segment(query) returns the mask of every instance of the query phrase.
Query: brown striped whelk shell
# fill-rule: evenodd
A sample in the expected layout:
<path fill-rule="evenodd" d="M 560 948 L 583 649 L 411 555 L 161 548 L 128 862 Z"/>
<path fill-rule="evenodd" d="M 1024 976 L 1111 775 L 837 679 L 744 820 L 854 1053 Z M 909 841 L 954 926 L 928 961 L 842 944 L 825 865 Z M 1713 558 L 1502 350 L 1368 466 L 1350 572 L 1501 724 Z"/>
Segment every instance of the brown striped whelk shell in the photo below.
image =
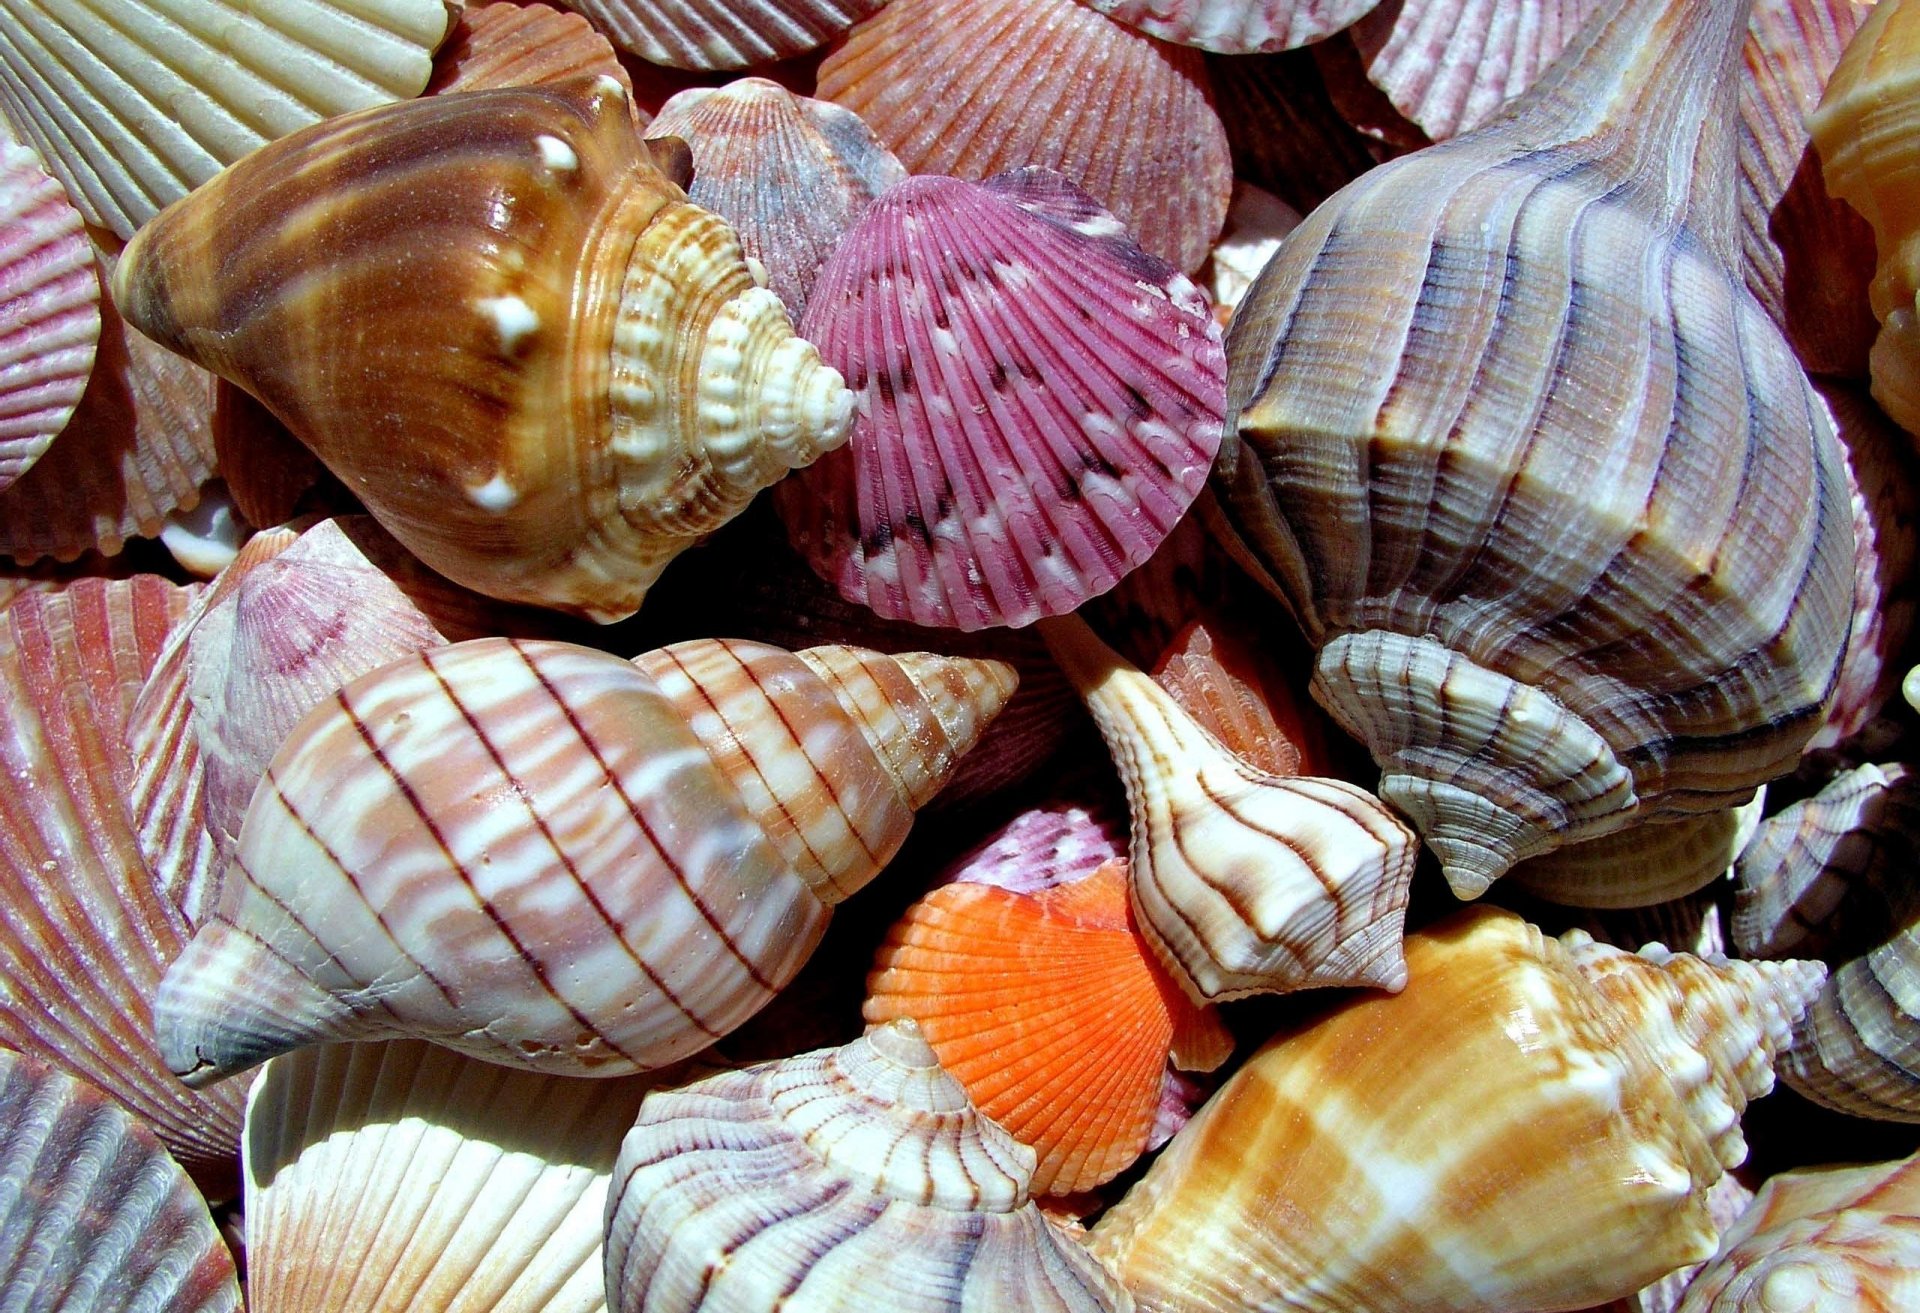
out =
<path fill-rule="evenodd" d="M 1475 896 L 1516 861 L 1642 817 L 1724 809 L 1791 765 L 1819 722 L 1836 679 L 1850 611 L 1852 544 L 1841 458 L 1787 344 L 1741 283 L 1733 208 L 1732 86 L 1745 7 L 1739 0 L 1634 0 L 1603 12 L 1533 89 L 1481 129 L 1380 166 L 1316 211 L 1287 241 L 1236 315 L 1229 336 L 1229 435 L 1214 470 L 1217 495 L 1248 560 L 1287 601 L 1319 653 L 1314 693 L 1382 768 L 1381 796 L 1413 819 L 1459 896 Z"/>
<path fill-rule="evenodd" d="M 606 1280 L 613 1313 L 747 1313 L 784 1308 L 843 1313 L 882 1308 L 920 1313 L 1131 1311 L 1134 1302 L 1075 1239 L 1056 1231 L 1028 1197 L 1034 1154 L 973 1108 L 963 1088 L 941 1068 L 912 1021 L 883 1025 L 843 1048 L 821 1050 L 648 1096 L 616 1162 L 608 1212 Z"/>
<path fill-rule="evenodd" d="M 1114 213 L 1147 250 L 1188 273 L 1198 269 L 1223 223 L 1230 199 L 1232 174 L 1225 132 L 1212 106 L 1206 66 L 1197 52 L 1165 45 L 1113 23 L 1074 0 L 893 0 L 859 25 L 820 65 L 817 95 L 855 111 L 910 172 L 982 180 L 1018 167 L 1041 165 L 1066 175 Z"/>
<path fill-rule="evenodd" d="M 731 229 L 687 200 L 638 137 L 618 83 L 604 78 L 562 86 L 450 93 L 331 120 L 259 151 L 141 230 L 115 277 L 115 296 L 132 321 L 262 398 L 408 548 L 436 570 L 477 591 L 613 620 L 631 613 L 670 558 L 741 510 L 760 488 L 843 440 L 853 404 L 838 376 L 792 333 L 776 296 L 756 285 Z"/>
<path fill-rule="evenodd" d="M 606 1307 L 602 1257 L 606 1190 L 619 1144 L 653 1078 L 589 1081 L 512 1071 L 415 1040 L 375 1044 L 326 1045 L 273 1059 L 255 1081 L 248 1100 L 245 1150 L 248 1293 L 251 1307 L 281 1313 L 457 1313 L 602 1313 Z"/>
<path fill-rule="evenodd" d="M 231 1255 L 198 1190 L 149 1129 L 93 1087 L 22 1055 L 0 1048 L 0 1307 L 24 1310 L 60 1310 L 64 1313 L 239 1313 L 242 1304 Z"/>
<path fill-rule="evenodd" d="M 1088 707 L 1119 770 L 1132 814 L 1129 874 L 1139 928 L 1176 981 L 1198 1002 L 1323 985 L 1372 985 L 1398 990 L 1407 981 L 1400 942 L 1417 845 L 1409 831 L 1371 795 L 1340 780 L 1272 775 L 1237 758 L 1192 719 L 1167 692 L 1100 642 L 1077 616 L 1042 622 L 1050 646 Z"/>
<path fill-rule="evenodd" d="M 796 655 L 759 644 L 704 639 L 646 653 L 632 661 L 566 643 L 482 639 L 418 652 L 351 682 L 307 716 L 279 749 L 247 814 L 220 903 L 168 977 L 157 1006 L 156 1035 L 175 1073 L 203 1085 L 313 1041 L 418 1035 L 483 1059 L 553 1073 L 613 1075 L 666 1066 L 738 1027 L 792 978 L 823 935 L 832 907 L 867 883 L 901 845 L 913 819 L 1013 689 L 1010 668 L 991 662 L 821 646 Z"/>
<path fill-rule="evenodd" d="M 1285 50 L 1315 42 L 1347 27 L 1380 4 L 1380 0 L 1084 0 L 1088 5 L 1110 17 L 1163 40 L 1225 54 L 1250 54 Z"/>
<path fill-rule="evenodd" d="M 417 94 L 428 79 L 431 52 L 446 33 L 450 10 L 443 0 L 387 0 L 376 6 L 345 0 L 284 0 L 269 6 L 225 0 L 115 0 L 112 20 L 90 9 L 41 0 L 8 0 L 9 21 L 0 27 L 0 108 L 38 149 L 91 223 L 126 239 L 164 207 L 260 145 L 326 117 Z"/>
<path fill-rule="evenodd" d="M 1400 995 L 1359 995 L 1326 1015 L 1281 1032 L 1241 1068 L 1170 1144 L 1139 1184 L 1095 1226 L 1091 1245 L 1147 1307 L 1162 1310 L 1311 1310 L 1315 1313 L 1412 1313 L 1575 1309 L 1634 1291 L 1676 1267 L 1711 1256 L 1717 1239 L 1704 1196 L 1713 1181 L 1744 1157 L 1739 1112 L 1772 1085 L 1771 1061 L 1822 976 L 1818 963 L 1758 964 L 1606 948 L 1576 931 L 1554 941 L 1510 913 L 1474 907 L 1407 939 L 1408 988 Z"/>

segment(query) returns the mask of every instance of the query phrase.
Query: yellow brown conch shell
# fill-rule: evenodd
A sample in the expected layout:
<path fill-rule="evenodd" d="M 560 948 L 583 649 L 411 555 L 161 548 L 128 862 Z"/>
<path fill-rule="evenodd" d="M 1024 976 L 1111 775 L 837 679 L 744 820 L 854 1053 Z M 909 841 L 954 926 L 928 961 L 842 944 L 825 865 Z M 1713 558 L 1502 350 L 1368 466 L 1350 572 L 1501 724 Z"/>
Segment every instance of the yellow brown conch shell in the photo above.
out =
<path fill-rule="evenodd" d="M 794 337 L 777 296 L 756 285 L 733 230 L 691 202 L 655 161 L 677 153 L 639 140 L 618 82 L 602 77 L 563 85 L 450 94 L 331 120 L 255 153 L 158 217 L 133 242 L 114 280 L 115 299 L 144 331 L 254 393 L 337 473 L 395 536 L 435 569 L 483 593 L 613 619 L 632 613 L 669 558 L 740 511 L 758 490 L 845 439 L 852 396 L 809 344 Z"/>

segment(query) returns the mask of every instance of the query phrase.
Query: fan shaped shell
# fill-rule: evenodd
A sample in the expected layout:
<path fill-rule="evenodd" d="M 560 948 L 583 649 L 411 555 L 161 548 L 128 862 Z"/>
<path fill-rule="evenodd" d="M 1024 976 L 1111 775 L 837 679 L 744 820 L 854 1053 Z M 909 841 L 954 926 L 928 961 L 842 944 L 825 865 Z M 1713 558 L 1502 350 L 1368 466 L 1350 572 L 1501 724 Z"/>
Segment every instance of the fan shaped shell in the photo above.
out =
<path fill-rule="evenodd" d="M 743 68 L 801 54 L 824 44 L 879 7 L 886 0 L 570 0 L 570 6 L 585 14 L 623 48 L 650 62 L 677 68 L 706 70 Z"/>
<path fill-rule="evenodd" d="M 1090 6 L 1116 20 L 1163 40 L 1225 54 L 1246 54 L 1281 51 L 1319 41 L 1353 24 L 1377 6 L 1381 0 L 1084 0 Z"/>
<path fill-rule="evenodd" d="M 425 93 L 560 83 L 583 77 L 610 77 L 624 88 L 632 114 L 644 124 L 644 113 L 634 99 L 631 81 L 608 39 L 583 16 L 535 2 L 500 1 L 465 5 L 458 10 L 446 41 L 435 56 L 434 71 Z"/>

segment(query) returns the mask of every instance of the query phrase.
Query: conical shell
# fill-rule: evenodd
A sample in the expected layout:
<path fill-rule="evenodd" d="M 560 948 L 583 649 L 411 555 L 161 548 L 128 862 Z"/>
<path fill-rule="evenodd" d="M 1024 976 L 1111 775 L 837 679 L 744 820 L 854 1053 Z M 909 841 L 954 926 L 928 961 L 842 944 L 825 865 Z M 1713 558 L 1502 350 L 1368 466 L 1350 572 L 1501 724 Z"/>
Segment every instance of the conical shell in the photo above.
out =
<path fill-rule="evenodd" d="M 1078 879 L 1029 893 L 959 879 L 936 888 L 908 909 L 879 950 L 861 1014 L 871 1024 L 913 1019 L 945 1070 L 964 1086 L 975 1107 L 1039 1155 L 1030 1187 L 1042 1195 L 1091 1190 L 1129 1167 L 1148 1147 L 1176 1036 L 1208 1035 L 1204 1061 L 1223 1062 L 1233 1044 L 1217 1020 L 1197 1009 L 1158 967 L 1130 922 L 1125 864 L 1111 860 Z"/>
<path fill-rule="evenodd" d="M 1203 294 L 1182 274 L 1144 252 L 1087 194 L 1045 169 L 1024 169 L 977 184 L 951 178 L 911 177 L 875 201 L 820 273 L 801 327 L 850 380 L 859 411 L 848 446 L 783 485 L 774 496 L 796 546 L 841 593 L 886 617 L 969 630 L 1062 614 L 1107 589 L 1154 551 L 1199 494 L 1218 445 L 1225 364 Z"/>
<path fill-rule="evenodd" d="M 502 1 L 464 5 L 456 14 L 445 43 L 437 53 L 426 94 L 478 89 L 562 83 L 582 77 L 608 76 L 620 84 L 628 98 L 630 111 L 643 126 L 647 117 L 634 100 L 631 80 L 609 41 L 585 17 L 536 2 Z"/>
<path fill-rule="evenodd" d="M 1459 895 L 1472 897 L 1518 859 L 1621 826 L 1631 815 L 1697 812 L 1733 805 L 1794 762 L 1833 688 L 1847 629 L 1852 547 L 1840 453 L 1783 338 L 1740 281 L 1733 209 L 1732 89 L 1745 7 L 1739 0 L 1636 0 L 1604 11 L 1533 89 L 1484 128 L 1384 165 L 1351 186 L 1295 230 L 1235 318 L 1229 344 L 1229 436 L 1215 469 L 1216 489 L 1245 549 L 1321 651 L 1314 693 L 1382 766 L 1381 796 L 1413 818 Z"/>
<path fill-rule="evenodd" d="M 1027 1196 L 1034 1155 L 977 1112 L 910 1022 L 896 1022 L 839 1049 L 822 1050 L 648 1097 L 621 1149 L 608 1209 L 607 1282 L 613 1313 L 668 1313 L 673 1310 L 749 1313 L 783 1307 L 847 1311 L 883 1308 L 915 1313 L 1132 1309 L 1132 1299 L 1072 1238 L 1056 1232 Z"/>
<path fill-rule="evenodd" d="M 742 68 L 798 55 L 821 46 L 879 7 L 886 0 L 569 0 L 570 6 L 587 15 L 621 47 L 654 64 L 701 70 Z"/>
<path fill-rule="evenodd" d="M 1912 1157 L 1896 1162 L 1792 1171 L 1769 1178 L 1746 1213 L 1726 1235 L 1716 1258 L 1694 1279 L 1677 1309 L 1681 1313 L 1892 1313 L 1920 1305 L 1920 1163 Z"/>
<path fill-rule="evenodd" d="M 231 1256 L 199 1192 L 150 1131 L 93 1087 L 18 1054 L 0 1049 L 0 1307 L 27 1310 L 61 1310 L 65 1313 L 239 1313 L 242 1303 Z"/>
<path fill-rule="evenodd" d="M 557 1073 L 614 1075 L 663 1066 L 695 1052 L 740 1024 L 792 978 L 823 934 L 831 906 L 869 880 L 903 842 L 912 818 L 1012 690 L 1010 671 L 995 663 L 820 647 L 797 655 L 754 644 L 707 640 L 646 653 L 633 662 L 569 644 L 486 639 L 426 650 L 352 681 L 301 721 L 278 752 L 249 810 L 220 904 L 168 978 L 157 1008 L 156 1035 L 175 1072 L 203 1085 L 315 1040 L 418 1035 L 492 1062 Z"/>
<path fill-rule="evenodd" d="M 1400 943 L 1417 846 L 1411 833 L 1368 793 L 1339 780 L 1268 775 L 1233 756 L 1153 681 L 1106 648 L 1077 617 L 1046 622 L 1048 641 L 1094 717 L 1126 787 L 1132 820 L 1129 873 L 1139 928 L 1191 998 L 1200 1002 L 1314 986 L 1344 984 L 1400 988 L 1407 978 Z"/>
<path fill-rule="evenodd" d="M 1147 250 L 1188 273 L 1198 269 L 1225 218 L 1233 180 L 1226 136 L 1212 105 L 1205 62 L 1196 52 L 1162 44 L 1119 26 L 1072 0 L 894 0 L 856 27 L 820 66 L 817 95 L 855 111 L 911 172 L 981 180 L 1021 166 L 1042 166 L 1061 172 L 1111 210 Z"/>
<path fill-rule="evenodd" d="M 431 52 L 447 31 L 449 10 L 441 0 L 391 0 L 375 7 L 343 0 L 288 0 L 270 7 L 225 0 L 94 0 L 76 5 L 38 0 L 8 0 L 9 21 L 0 28 L 0 106 L 47 161 L 89 221 L 126 239 L 165 206 L 268 141 L 329 116 L 417 94 L 428 79 Z"/>
<path fill-rule="evenodd" d="M 1085 0 L 1091 7 L 1121 22 L 1164 40 L 1226 54 L 1247 54 L 1280 51 L 1316 42 L 1351 25 L 1377 6 L 1381 0 Z"/>
<path fill-rule="evenodd" d="M 248 1100 L 245 1148 L 248 1291 L 251 1308 L 288 1313 L 602 1313 L 606 1306 L 601 1249 L 607 1188 L 619 1144 L 653 1079 L 640 1077 L 591 1082 L 511 1071 L 414 1040 L 377 1044 L 329 1045 L 273 1059 L 256 1080 Z"/>
<path fill-rule="evenodd" d="M 768 284 L 797 322 L 820 269 L 870 202 L 907 176 L 906 170 L 854 112 L 826 101 L 796 96 L 767 78 L 743 78 L 720 88 L 693 88 L 676 94 L 664 105 L 648 131 L 649 137 L 678 136 L 689 143 L 695 169 L 689 199 L 726 219 L 739 232 L 744 252 L 765 267 Z"/>
<path fill-rule="evenodd" d="M 1836 969 L 1795 1034 L 1793 1046 L 1780 1060 L 1780 1077 L 1799 1094 L 1836 1111 L 1878 1120 L 1920 1124 L 1920 926 L 1909 923 L 1885 942 Z"/>
<path fill-rule="evenodd" d="M 24 474 L 65 427 L 86 388 L 100 331 L 100 284 L 80 216 L 31 150 L 7 140 L 0 128 L 0 378 L 0 489 Z"/>
<path fill-rule="evenodd" d="M 1681 898 L 1733 874 L 1734 864 L 1761 828 L 1765 789 L 1741 807 L 1665 821 L 1637 824 L 1518 863 L 1508 877 L 1518 886 L 1539 897 L 1568 906 L 1596 908 L 1644 907 Z"/>
<path fill-rule="evenodd" d="M 122 581 L 80 580 L 61 593 L 21 596 L 0 615 L 0 768 L 15 784 L 0 796 L 0 1043 L 53 1063 L 105 1091 L 154 1129 L 188 1171 L 214 1192 L 231 1189 L 240 1127 L 239 1090 L 199 1094 L 184 1090 L 165 1068 L 151 1040 L 151 1004 L 164 971 L 185 944 L 190 929 L 140 857 L 126 798 L 134 771 L 123 742 L 128 709 L 192 594 L 151 575 Z"/>
<path fill-rule="evenodd" d="M 332 120 L 262 150 L 141 231 L 115 277 L 116 298 L 134 323 L 259 396 L 362 500 L 387 529 L 432 567 L 479 592 L 614 619 L 630 613 L 671 557 L 739 511 L 761 487 L 843 440 L 852 401 L 839 379 L 790 328 L 775 296 L 755 286 L 736 239 L 721 221 L 688 202 L 639 141 L 617 83 L 451 93 Z"/>
<path fill-rule="evenodd" d="M 1608 950 L 1578 936 L 1555 942 L 1510 913 L 1473 908 L 1406 940 L 1410 983 L 1400 996 L 1368 995 L 1274 1037 L 1177 1136 L 1143 1179 L 1095 1228 L 1091 1245 L 1147 1307 L 1169 1310 L 1293 1309 L 1348 1313 L 1582 1308 L 1640 1288 L 1673 1268 L 1711 1256 L 1717 1238 L 1703 1197 L 1738 1144 L 1737 1116 L 1821 972 L 1817 964 L 1728 964 Z"/>

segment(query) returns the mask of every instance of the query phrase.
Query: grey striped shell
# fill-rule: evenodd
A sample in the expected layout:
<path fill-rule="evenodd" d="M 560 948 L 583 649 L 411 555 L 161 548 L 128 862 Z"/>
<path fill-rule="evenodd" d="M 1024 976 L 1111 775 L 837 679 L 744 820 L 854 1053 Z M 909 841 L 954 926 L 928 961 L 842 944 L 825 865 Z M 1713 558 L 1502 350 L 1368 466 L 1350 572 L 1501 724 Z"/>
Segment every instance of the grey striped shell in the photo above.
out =
<path fill-rule="evenodd" d="M 1236 314 L 1229 340 L 1229 435 L 1214 473 L 1222 503 L 1247 549 L 1320 649 L 1314 693 L 1382 766 L 1381 795 L 1415 820 L 1458 894 L 1474 896 L 1518 859 L 1618 827 L 1631 818 L 1731 807 L 1796 760 L 1833 688 L 1848 625 L 1852 544 L 1842 457 L 1783 338 L 1741 283 L 1733 208 L 1732 92 L 1745 6 L 1737 0 L 1634 0 L 1600 14 L 1542 81 L 1485 128 L 1377 168 L 1320 208 L 1290 237 Z"/>
<path fill-rule="evenodd" d="M 903 843 L 915 809 L 930 799 L 1012 690 L 1012 672 L 1000 663 L 826 646 L 795 654 L 757 644 L 702 639 L 644 654 L 632 661 L 569 644 L 482 639 L 416 653 L 366 674 L 308 713 L 276 755 L 245 819 L 220 903 L 161 986 L 154 1023 L 164 1057 L 189 1084 L 204 1084 L 315 1040 L 417 1035 L 491 1061 L 545 1071 L 609 1075 L 662 1066 L 696 1051 L 741 1024 L 791 979 L 823 934 L 831 907 L 870 879 Z"/>
<path fill-rule="evenodd" d="M 1132 1309 L 1130 1296 L 1074 1241 L 1056 1232 L 1027 1195 L 1035 1154 L 974 1110 L 963 1088 L 941 1068 L 913 1022 L 900 1020 L 841 1048 L 821 1050 L 649 1096 L 617 1159 L 608 1205 L 607 1285 L 614 1313 L 746 1313 L 787 1308 L 823 1313 L 885 1309 L 893 1313 L 1057 1313 Z"/>

